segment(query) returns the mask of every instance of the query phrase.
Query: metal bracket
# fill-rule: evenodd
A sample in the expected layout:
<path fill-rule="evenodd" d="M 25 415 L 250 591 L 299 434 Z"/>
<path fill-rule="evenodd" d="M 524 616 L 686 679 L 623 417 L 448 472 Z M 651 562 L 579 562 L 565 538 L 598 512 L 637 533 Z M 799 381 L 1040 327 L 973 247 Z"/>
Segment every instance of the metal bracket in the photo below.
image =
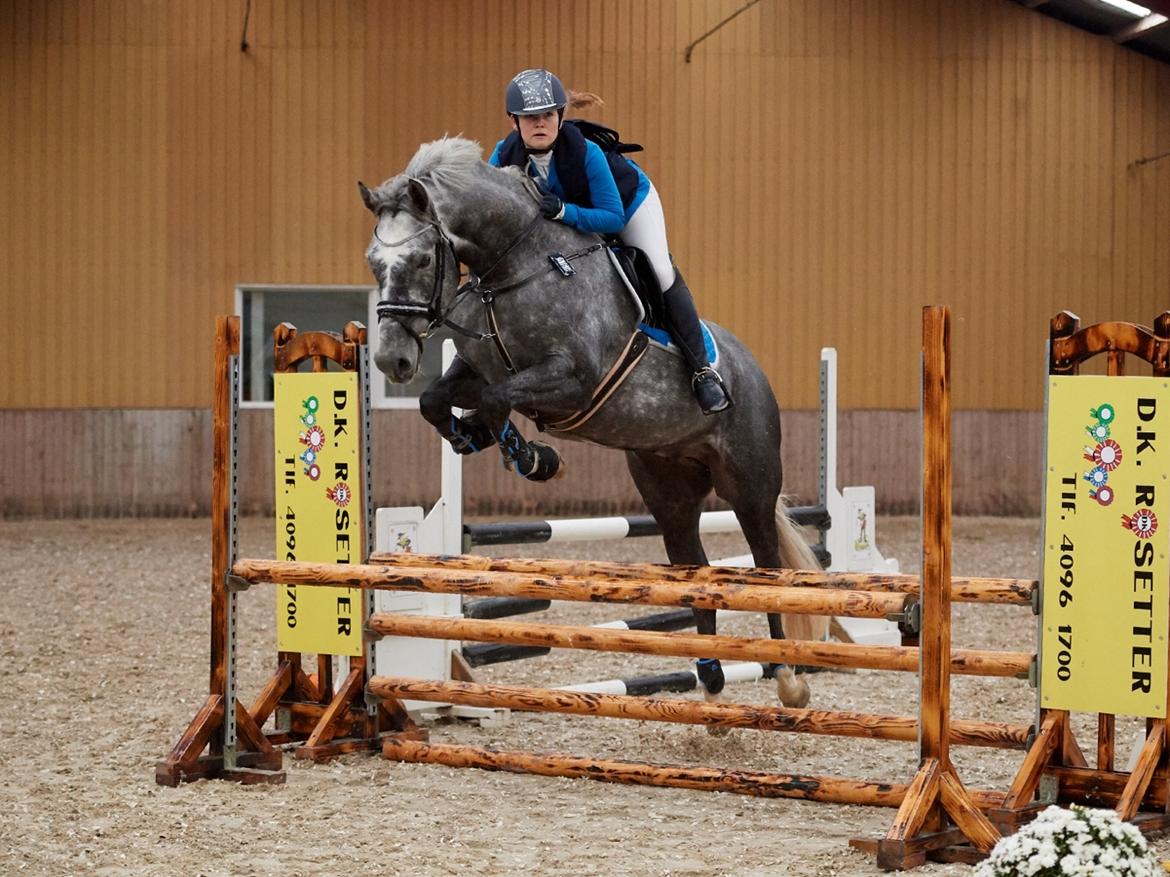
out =
<path fill-rule="evenodd" d="M 245 579 L 230 572 L 225 575 L 225 589 L 230 593 L 236 593 L 246 591 L 252 586 L 252 582 Z"/>
<path fill-rule="evenodd" d="M 368 625 L 363 627 L 362 635 L 363 641 L 368 643 L 377 642 L 383 639 L 385 635 L 378 631 L 373 630 Z"/>
<path fill-rule="evenodd" d="M 904 610 L 900 613 L 887 614 L 886 619 L 891 622 L 897 623 L 899 630 L 903 637 L 918 637 L 921 631 L 921 603 L 917 600 L 910 597 L 904 605 Z"/>
<path fill-rule="evenodd" d="M 1039 615 L 1041 610 L 1041 591 L 1038 585 L 1032 592 L 1030 596 L 1032 611 L 1034 615 Z"/>
<path fill-rule="evenodd" d="M 367 707 L 377 707 L 383 702 L 382 698 L 370 690 L 367 683 L 367 685 L 363 690 L 363 699 Z"/>
<path fill-rule="evenodd" d="M 1027 673 L 1027 680 L 1031 688 L 1038 688 L 1039 682 L 1039 667 L 1038 656 L 1033 655 Z"/>
<path fill-rule="evenodd" d="M 1049 775 L 1041 775 L 1038 785 L 1038 799 L 1041 803 L 1052 804 L 1057 802 L 1059 794 L 1059 781 L 1055 776 Z"/>

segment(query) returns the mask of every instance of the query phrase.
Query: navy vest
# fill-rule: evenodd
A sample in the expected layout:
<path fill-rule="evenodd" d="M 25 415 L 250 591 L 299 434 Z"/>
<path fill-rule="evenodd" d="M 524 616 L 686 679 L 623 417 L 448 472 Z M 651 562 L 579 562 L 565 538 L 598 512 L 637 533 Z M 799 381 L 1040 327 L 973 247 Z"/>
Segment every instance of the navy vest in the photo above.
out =
<path fill-rule="evenodd" d="M 585 166 L 586 139 L 571 120 L 562 126 L 554 146 L 552 160 L 557 172 L 557 178 L 565 194 L 565 200 L 570 203 L 588 208 L 593 207 Z M 635 197 L 639 182 L 638 173 L 621 154 L 614 152 L 603 152 L 614 177 L 623 207 L 628 209 Z M 515 166 L 527 172 L 528 156 L 519 133 L 514 129 L 502 143 L 497 154 L 497 158 L 501 166 Z"/>

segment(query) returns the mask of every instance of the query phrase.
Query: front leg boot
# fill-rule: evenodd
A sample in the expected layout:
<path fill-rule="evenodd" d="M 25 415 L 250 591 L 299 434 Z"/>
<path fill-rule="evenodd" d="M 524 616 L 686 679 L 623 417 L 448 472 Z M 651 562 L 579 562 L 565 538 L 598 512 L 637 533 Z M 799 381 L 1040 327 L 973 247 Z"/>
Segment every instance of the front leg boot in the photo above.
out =
<path fill-rule="evenodd" d="M 564 470 L 560 455 L 553 447 L 541 442 L 527 442 L 509 420 L 501 432 L 498 442 L 504 461 L 505 467 L 516 472 L 527 480 L 538 482 L 544 482 L 563 475 Z"/>
<path fill-rule="evenodd" d="M 517 459 L 516 464 L 516 471 L 528 480 L 536 482 L 542 482 L 561 477 L 564 473 L 563 461 L 558 452 L 550 446 L 541 442 L 532 441 L 528 443 L 522 455 L 523 459 Z"/>
<path fill-rule="evenodd" d="M 696 664 L 696 674 L 706 696 L 712 697 L 721 694 L 725 685 L 725 678 L 719 659 L 697 659 Z"/>
<path fill-rule="evenodd" d="M 493 437 L 490 428 L 482 422 L 473 413 L 464 418 L 460 418 L 452 415 L 450 425 L 450 434 L 444 436 L 455 451 L 462 456 L 482 451 L 493 443 Z"/>

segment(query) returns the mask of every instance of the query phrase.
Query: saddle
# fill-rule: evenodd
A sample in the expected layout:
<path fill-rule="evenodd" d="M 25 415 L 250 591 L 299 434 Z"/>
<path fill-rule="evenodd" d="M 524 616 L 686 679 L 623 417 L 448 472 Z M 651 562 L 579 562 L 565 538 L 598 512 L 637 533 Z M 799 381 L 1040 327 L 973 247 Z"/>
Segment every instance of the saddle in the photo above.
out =
<path fill-rule="evenodd" d="M 677 356 L 683 355 L 672 341 L 666 318 L 663 291 L 644 252 L 636 248 L 609 242 L 605 250 L 631 294 L 638 302 L 642 313 L 640 321 L 619 355 L 593 392 L 588 406 L 561 420 L 551 423 L 540 420 L 534 413 L 522 412 L 535 422 L 539 431 L 569 432 L 587 423 L 634 370 L 649 346 L 653 345 L 667 350 Z M 718 350 L 706 325 L 700 324 L 709 360 L 714 364 L 718 358 Z"/>
<path fill-rule="evenodd" d="M 663 292 L 647 256 L 642 250 L 611 241 L 608 250 L 615 266 L 623 277 L 629 290 L 639 303 L 644 314 L 637 328 L 654 344 L 676 355 L 681 355 L 675 343 L 666 317 Z M 712 365 L 716 365 L 719 358 L 719 349 L 705 322 L 699 321 L 708 360 Z"/>
<path fill-rule="evenodd" d="M 644 252 L 638 248 L 612 243 L 610 250 L 631 291 L 641 304 L 644 314 L 642 322 L 645 326 L 669 332 L 668 327 L 665 321 L 665 308 L 663 300 L 663 294 L 648 258 Z"/>

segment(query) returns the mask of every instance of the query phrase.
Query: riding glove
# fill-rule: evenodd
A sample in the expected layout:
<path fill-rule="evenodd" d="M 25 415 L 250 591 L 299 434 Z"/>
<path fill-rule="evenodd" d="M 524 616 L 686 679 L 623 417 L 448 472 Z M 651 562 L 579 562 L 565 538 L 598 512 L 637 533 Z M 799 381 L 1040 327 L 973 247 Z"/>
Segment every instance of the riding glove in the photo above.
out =
<path fill-rule="evenodd" d="M 545 190 L 542 193 L 539 207 L 543 216 L 550 219 L 557 220 L 562 218 L 564 211 L 564 205 L 561 199 L 551 191 Z"/>

